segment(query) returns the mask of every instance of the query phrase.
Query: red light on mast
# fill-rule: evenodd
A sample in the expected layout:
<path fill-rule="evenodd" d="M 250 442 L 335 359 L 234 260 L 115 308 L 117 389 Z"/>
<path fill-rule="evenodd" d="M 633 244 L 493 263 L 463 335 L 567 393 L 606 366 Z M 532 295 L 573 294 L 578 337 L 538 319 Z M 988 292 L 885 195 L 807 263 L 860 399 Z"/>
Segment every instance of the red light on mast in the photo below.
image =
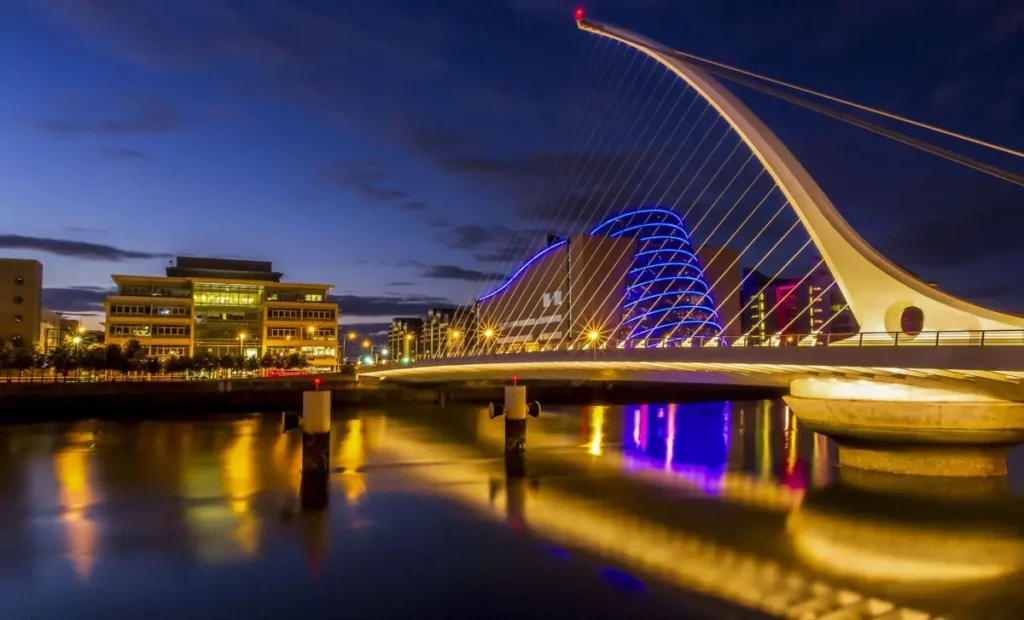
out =
<path fill-rule="evenodd" d="M 576 22 L 579 22 L 583 20 L 585 16 L 585 12 L 583 8 L 576 8 L 574 13 Z"/>

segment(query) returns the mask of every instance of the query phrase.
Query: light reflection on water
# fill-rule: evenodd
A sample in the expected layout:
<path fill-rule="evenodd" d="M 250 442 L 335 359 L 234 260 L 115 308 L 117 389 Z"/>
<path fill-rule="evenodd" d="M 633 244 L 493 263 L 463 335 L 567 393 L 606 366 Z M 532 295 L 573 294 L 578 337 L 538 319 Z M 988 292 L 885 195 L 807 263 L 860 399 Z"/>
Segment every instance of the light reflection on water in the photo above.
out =
<path fill-rule="evenodd" d="M 493 558 L 510 556 L 500 533 L 470 535 L 468 523 L 505 523 L 513 536 L 530 535 L 562 550 L 557 557 L 599 557 L 601 574 L 639 575 L 768 611 L 788 611 L 801 604 L 837 607 L 842 590 L 847 604 L 887 604 L 893 609 L 956 609 L 969 590 L 985 587 L 987 611 L 1019 603 L 1015 589 L 1000 585 L 1024 570 L 1024 510 L 1003 481 L 910 480 L 836 470 L 834 448 L 825 438 L 805 430 L 782 402 L 652 403 L 623 407 L 594 406 L 557 409 L 529 422 L 527 479 L 506 481 L 501 461 L 502 424 L 479 409 L 414 410 L 338 416 L 332 428 L 332 471 L 324 498 L 311 503 L 301 475 L 301 440 L 296 433 L 280 434 L 278 414 L 182 422 L 100 423 L 12 428 L 0 433 L 0 522 L 8 524 L 1 537 L 0 617 L 6 604 L 44 610 L 62 600 L 44 593 L 77 592 L 75 584 L 109 589 L 116 601 L 119 583 L 151 577 L 152 601 L 167 601 L 171 594 L 154 585 L 167 560 L 204 584 L 215 567 L 254 567 L 263 575 L 303 575 L 327 583 L 334 571 L 371 573 L 367 566 L 417 579 L 400 550 L 419 543 L 416 553 L 461 560 L 482 576 L 500 570 Z M 530 573 L 526 560 L 511 560 L 510 571 Z M 191 601 L 185 585 L 175 604 Z M 373 555 L 390 548 L 390 564 Z"/>

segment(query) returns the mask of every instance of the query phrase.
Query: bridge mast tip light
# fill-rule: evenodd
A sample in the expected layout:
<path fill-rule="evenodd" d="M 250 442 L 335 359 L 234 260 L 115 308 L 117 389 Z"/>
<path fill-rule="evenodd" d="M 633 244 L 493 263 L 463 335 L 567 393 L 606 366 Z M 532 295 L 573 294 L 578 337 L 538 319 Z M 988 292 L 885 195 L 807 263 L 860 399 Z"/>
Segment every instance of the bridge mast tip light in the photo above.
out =
<path fill-rule="evenodd" d="M 584 9 L 580 7 L 575 9 L 574 13 L 575 21 L 580 22 L 585 18 L 585 13 Z"/>

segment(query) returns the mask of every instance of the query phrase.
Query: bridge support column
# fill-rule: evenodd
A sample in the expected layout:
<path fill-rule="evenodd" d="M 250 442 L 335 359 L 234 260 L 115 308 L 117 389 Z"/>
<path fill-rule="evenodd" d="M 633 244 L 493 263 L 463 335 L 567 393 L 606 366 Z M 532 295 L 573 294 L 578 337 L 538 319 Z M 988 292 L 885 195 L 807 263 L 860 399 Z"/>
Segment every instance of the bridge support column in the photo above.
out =
<path fill-rule="evenodd" d="M 303 437 L 302 452 L 303 474 L 328 474 L 330 463 L 331 392 L 327 390 L 321 391 L 307 391 L 303 393 L 303 410 L 301 425 Z"/>
<path fill-rule="evenodd" d="M 831 379 L 801 379 L 794 381 L 786 401 L 806 428 L 831 437 L 838 445 L 841 466 L 891 473 L 932 476 L 998 476 L 1006 474 L 1006 456 L 1013 445 L 1024 442 L 1024 404 L 986 396 L 936 388 L 868 381 Z"/>

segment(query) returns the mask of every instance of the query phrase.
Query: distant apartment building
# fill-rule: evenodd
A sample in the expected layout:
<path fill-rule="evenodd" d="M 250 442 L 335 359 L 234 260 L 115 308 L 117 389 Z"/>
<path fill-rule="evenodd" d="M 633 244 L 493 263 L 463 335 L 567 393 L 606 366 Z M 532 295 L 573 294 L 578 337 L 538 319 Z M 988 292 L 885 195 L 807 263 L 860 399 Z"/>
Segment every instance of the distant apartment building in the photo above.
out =
<path fill-rule="evenodd" d="M 42 302 L 43 266 L 39 261 L 28 259 L 0 258 L 0 339 L 13 345 L 37 346 L 43 337 L 41 320 Z"/>
<path fill-rule="evenodd" d="M 166 276 L 112 275 L 118 290 L 106 299 L 105 342 L 118 344 L 137 339 L 148 354 L 158 357 L 199 354 L 261 356 L 267 353 L 277 354 L 304 353 L 314 366 L 333 366 L 337 364 L 338 305 L 327 300 L 333 285 L 281 282 L 282 274 L 274 271 L 270 262 L 213 258 L 177 257 L 174 264 L 166 268 Z"/>
<path fill-rule="evenodd" d="M 415 359 L 420 357 L 420 348 L 424 325 L 424 320 L 420 318 L 397 317 L 393 319 L 392 323 L 388 330 L 387 343 L 390 358 L 401 361 Z"/>
<path fill-rule="evenodd" d="M 859 332 L 859 327 L 842 293 L 826 266 L 822 265 L 807 277 L 777 278 L 772 279 L 759 272 L 746 272 L 742 289 L 742 332 L 751 344 L 764 344 L 772 340 L 792 336 L 794 343 L 798 337 L 814 334 L 851 335 Z"/>
<path fill-rule="evenodd" d="M 86 330 L 79 320 L 66 318 L 59 313 L 43 309 L 41 313 L 40 330 L 40 338 L 37 347 L 43 352 L 48 352 L 67 340 L 76 336 L 81 337 L 86 337 Z M 91 338 L 87 341 L 92 342 Z"/>
<path fill-rule="evenodd" d="M 422 357 L 434 357 L 459 354 L 471 349 L 475 345 L 477 336 L 475 318 L 473 312 L 464 308 L 452 308 L 434 308 L 429 310 L 422 328 L 419 350 Z"/>

